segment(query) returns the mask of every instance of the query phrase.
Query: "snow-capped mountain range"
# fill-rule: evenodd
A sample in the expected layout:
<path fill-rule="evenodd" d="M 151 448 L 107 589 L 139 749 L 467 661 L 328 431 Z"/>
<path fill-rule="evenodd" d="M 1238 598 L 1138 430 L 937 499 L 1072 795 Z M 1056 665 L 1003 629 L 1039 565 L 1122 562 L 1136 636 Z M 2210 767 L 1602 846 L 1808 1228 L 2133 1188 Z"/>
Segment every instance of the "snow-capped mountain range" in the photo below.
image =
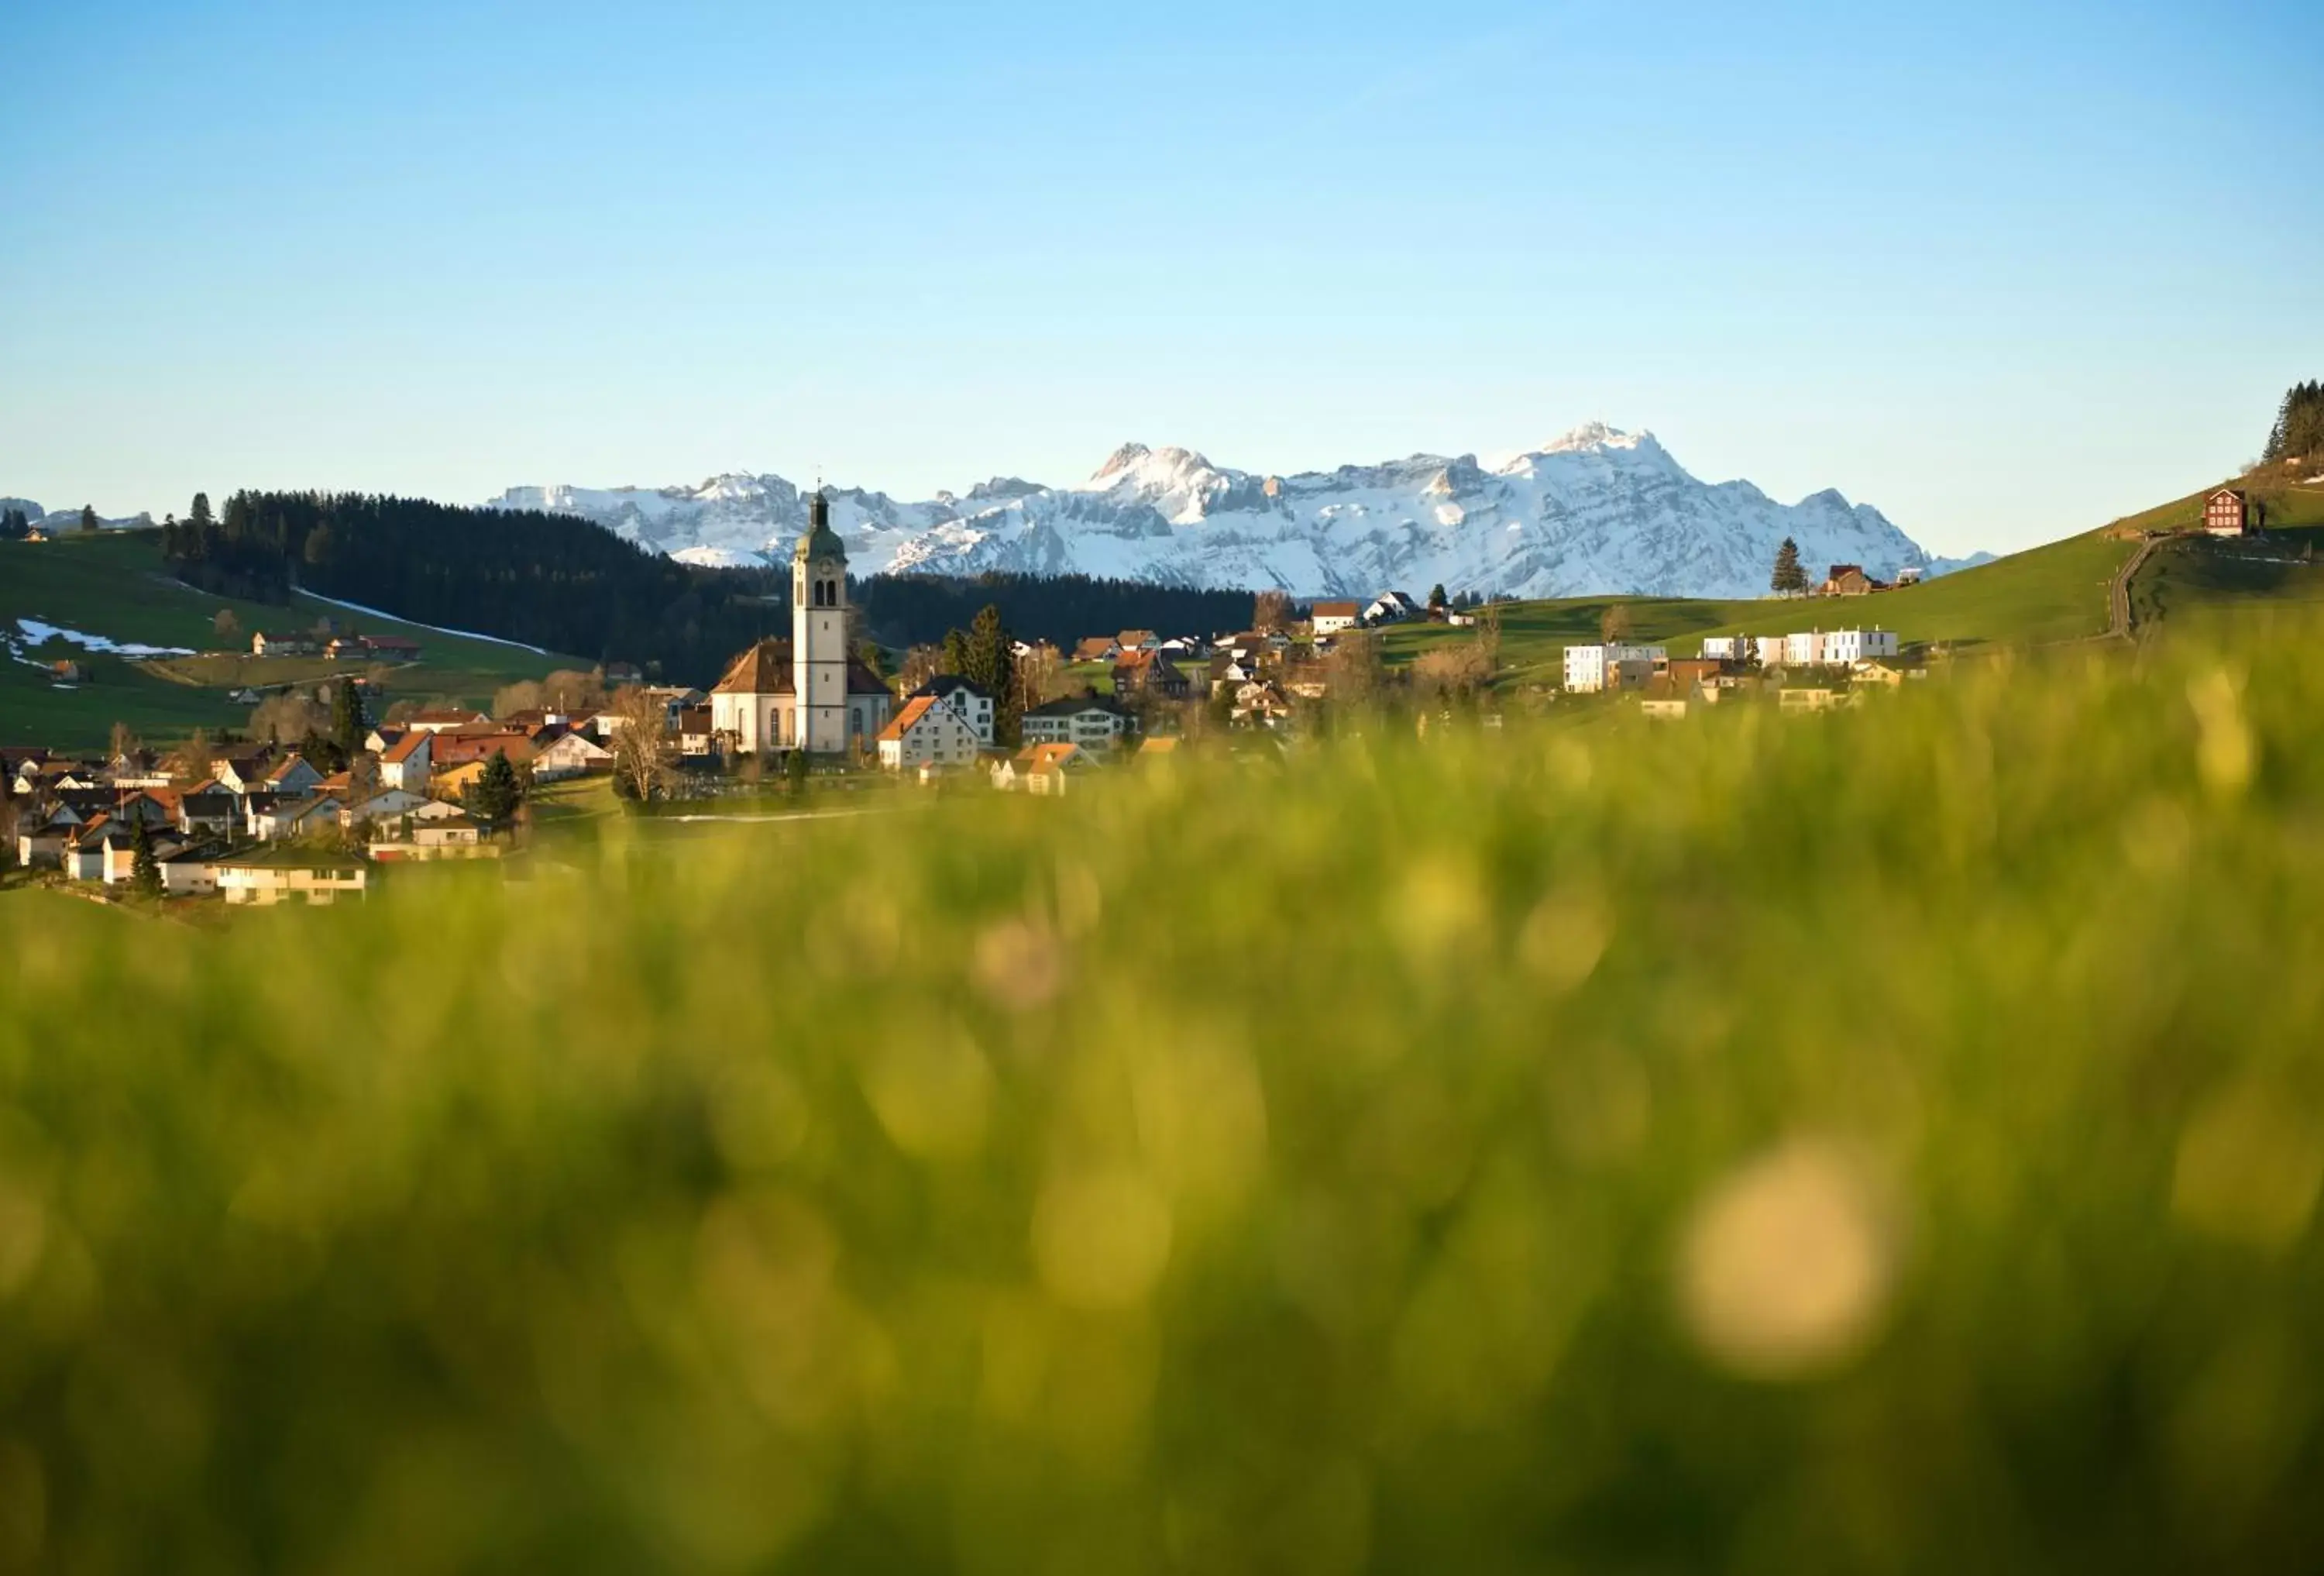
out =
<path fill-rule="evenodd" d="M 1546 597 L 1613 592 L 1720 597 L 1764 594 L 1778 543 L 1793 537 L 1810 572 L 1849 562 L 1885 578 L 1909 566 L 1936 574 L 1964 562 L 1934 559 L 1877 510 L 1827 490 L 1785 506 L 1743 481 L 1705 484 L 1690 475 L 1653 437 L 1593 424 L 1499 464 L 1431 456 L 1288 476 L 1222 468 L 1188 449 L 1124 445 L 1081 486 L 1052 487 L 1005 477 L 918 503 L 855 488 L 828 488 L 853 572 L 1080 574 L 1213 588 L 1282 588 L 1300 596 L 1370 597 L 1389 587 Z M 561 485 L 512 487 L 490 505 L 574 513 L 686 562 L 734 567 L 782 559 L 806 525 L 806 502 L 798 486 L 780 476 L 735 474 L 692 487 L 592 489 Z"/>

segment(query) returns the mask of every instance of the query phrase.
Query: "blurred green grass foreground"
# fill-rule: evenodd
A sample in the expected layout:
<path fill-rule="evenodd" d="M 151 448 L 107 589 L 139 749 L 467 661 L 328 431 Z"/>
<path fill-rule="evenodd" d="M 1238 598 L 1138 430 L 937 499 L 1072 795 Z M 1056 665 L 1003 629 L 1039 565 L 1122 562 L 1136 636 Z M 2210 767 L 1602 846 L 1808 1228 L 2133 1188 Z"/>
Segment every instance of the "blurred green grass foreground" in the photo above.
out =
<path fill-rule="evenodd" d="M 70 1571 L 1948 1571 L 2293 1569 L 2324 1548 L 2324 1267 L 2315 1220 L 2324 1147 L 2324 669 L 2311 628 L 1978 666 L 1823 717 L 1733 705 L 1670 726 L 1626 716 L 1341 738 L 1276 769 L 1188 759 L 1061 800 L 908 798 L 898 812 L 657 840 L 642 825 L 512 880 L 394 887 L 362 908 L 248 915 L 211 932 L 0 894 L 0 1569 Z"/>

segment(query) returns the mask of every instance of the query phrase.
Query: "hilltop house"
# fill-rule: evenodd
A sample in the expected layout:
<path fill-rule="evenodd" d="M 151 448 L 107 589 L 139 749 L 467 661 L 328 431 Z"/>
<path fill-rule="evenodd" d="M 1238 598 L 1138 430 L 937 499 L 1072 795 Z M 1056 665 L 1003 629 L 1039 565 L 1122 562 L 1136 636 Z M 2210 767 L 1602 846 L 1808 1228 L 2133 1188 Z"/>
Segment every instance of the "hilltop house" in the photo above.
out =
<path fill-rule="evenodd" d="M 1335 601 L 1319 601 L 1313 605 L 1311 612 L 1311 627 L 1313 634 L 1319 638 L 1333 635 L 1357 626 L 1363 609 L 1354 601 L 1340 600 Z"/>
<path fill-rule="evenodd" d="M 1826 596 L 1860 595 L 1892 588 L 1886 584 L 1872 577 L 1859 566 L 1852 564 L 1831 565 L 1827 577 L 1818 589 L 1818 594 Z"/>
<path fill-rule="evenodd" d="M 2252 517 L 2255 510 L 2245 493 L 2236 488 L 2223 487 L 2213 492 L 2206 502 L 2203 518 L 2203 530 L 2213 537 L 2241 537 L 2258 523 Z"/>

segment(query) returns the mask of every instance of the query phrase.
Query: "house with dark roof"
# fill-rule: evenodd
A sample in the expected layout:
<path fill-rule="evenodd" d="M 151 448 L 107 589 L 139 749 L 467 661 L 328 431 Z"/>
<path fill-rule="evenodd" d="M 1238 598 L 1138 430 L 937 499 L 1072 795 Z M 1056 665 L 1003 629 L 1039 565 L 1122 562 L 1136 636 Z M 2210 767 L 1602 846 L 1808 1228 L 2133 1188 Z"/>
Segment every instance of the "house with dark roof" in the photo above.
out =
<path fill-rule="evenodd" d="M 1126 651 L 1113 670 L 1113 691 L 1118 696 L 1137 696 L 1172 701 L 1185 700 L 1191 693 L 1192 687 L 1185 673 L 1158 650 L 1148 649 L 1133 652 Z"/>
<path fill-rule="evenodd" d="M 961 675 L 938 675 L 907 697 L 907 705 L 912 699 L 929 698 L 950 710 L 968 726 L 981 745 L 990 747 L 994 742 L 995 699 L 991 694 L 975 682 Z"/>

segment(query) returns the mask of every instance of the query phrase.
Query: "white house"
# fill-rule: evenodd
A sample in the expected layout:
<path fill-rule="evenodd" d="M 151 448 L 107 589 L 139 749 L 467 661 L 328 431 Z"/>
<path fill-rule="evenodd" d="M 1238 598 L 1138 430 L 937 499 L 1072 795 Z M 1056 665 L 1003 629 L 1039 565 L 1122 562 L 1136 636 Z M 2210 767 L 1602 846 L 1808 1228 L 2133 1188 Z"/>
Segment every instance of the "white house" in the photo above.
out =
<path fill-rule="evenodd" d="M 1564 689 L 1571 693 L 1595 693 L 1620 687 L 1623 678 L 1643 678 L 1639 665 L 1649 673 L 1654 663 L 1667 659 L 1665 647 L 1616 643 L 1563 648 Z"/>
<path fill-rule="evenodd" d="M 1355 627 L 1363 613 L 1360 604 L 1353 601 L 1319 601 L 1313 604 L 1311 611 L 1311 626 L 1313 634 L 1317 637 L 1328 637 Z"/>
<path fill-rule="evenodd" d="M 253 837 L 269 841 L 304 835 L 341 825 L 344 806 L 336 797 L 325 796 L 309 798 L 253 799 L 248 813 L 248 827 Z"/>
<path fill-rule="evenodd" d="M 913 693 L 906 701 L 930 697 L 954 713 L 968 726 L 980 744 L 990 749 L 994 743 L 995 698 L 980 686 L 959 675 L 940 675 Z"/>
<path fill-rule="evenodd" d="M 223 845 L 216 843 L 197 843 L 156 858 L 165 894 L 172 897 L 212 895 L 217 890 L 216 863 Z"/>
<path fill-rule="evenodd" d="M 1899 654 L 1899 641 L 1895 632 L 1877 629 L 1870 630 L 1846 630 L 1829 632 L 1823 638 L 1822 661 L 1827 665 L 1843 666 L 1875 658 L 1894 657 Z"/>
<path fill-rule="evenodd" d="M 1074 697 L 1054 701 L 1028 710 L 1020 721 L 1024 744 L 1073 743 L 1085 750 L 1110 750 L 1130 731 L 1130 716 L 1116 705 L 1095 697 Z"/>
<path fill-rule="evenodd" d="M 1786 641 L 1784 636 L 1753 638 L 1751 643 L 1756 660 L 1764 668 L 1782 667 L 1785 660 Z"/>
<path fill-rule="evenodd" d="M 1425 609 L 1407 594 L 1398 590 L 1391 590 L 1382 594 L 1365 608 L 1361 616 L 1363 623 L 1371 624 L 1399 622 L 1420 616 Z"/>
<path fill-rule="evenodd" d="M 1702 643 L 1701 655 L 1703 659 L 1733 660 L 1746 659 L 1750 654 L 1748 637 L 1727 636 L 1723 637 L 1706 637 Z"/>
<path fill-rule="evenodd" d="M 935 696 L 922 695 L 909 700 L 880 733 L 876 743 L 881 767 L 899 771 L 930 764 L 940 767 L 973 765 L 978 758 L 981 742 L 974 730 L 957 710 Z"/>
<path fill-rule="evenodd" d="M 417 793 L 425 793 L 432 774 L 433 732 L 416 729 L 395 742 L 380 757 L 379 779 L 382 786 Z"/>
<path fill-rule="evenodd" d="M 300 899 L 313 905 L 327 905 L 346 895 L 362 896 L 368 887 L 369 867 L 358 855 L 312 854 L 298 850 L 269 850 L 219 857 L 214 866 L 216 886 L 228 903 L 269 906 Z"/>
<path fill-rule="evenodd" d="M 581 733 L 567 731 L 542 748 L 532 763 L 532 773 L 537 781 L 557 780 L 611 769 L 613 754 Z"/>
<path fill-rule="evenodd" d="M 1783 659 L 1785 665 L 1795 667 L 1812 667 L 1823 664 L 1823 637 L 1821 631 L 1794 631 L 1784 637 Z"/>

